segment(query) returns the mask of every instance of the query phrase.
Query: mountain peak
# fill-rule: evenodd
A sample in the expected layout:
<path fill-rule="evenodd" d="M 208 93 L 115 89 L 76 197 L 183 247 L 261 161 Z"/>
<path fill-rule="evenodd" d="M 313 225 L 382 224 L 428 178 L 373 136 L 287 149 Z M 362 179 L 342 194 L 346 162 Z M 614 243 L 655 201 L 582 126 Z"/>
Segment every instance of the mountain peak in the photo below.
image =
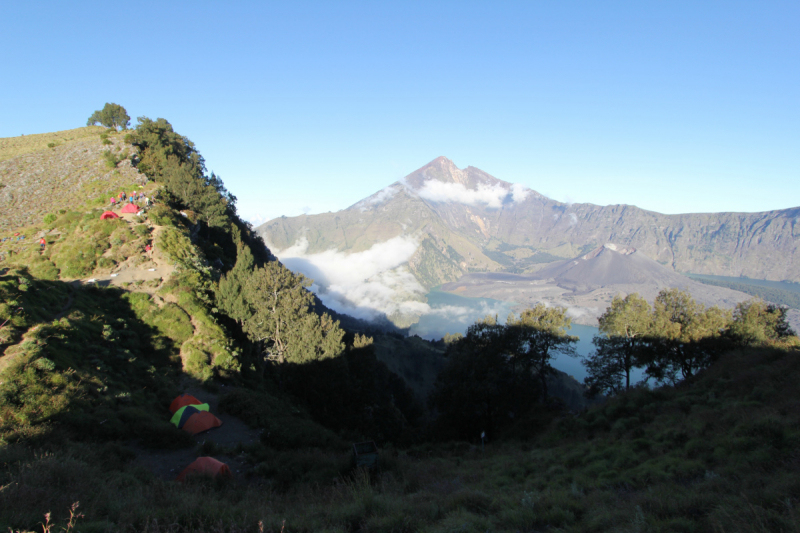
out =
<path fill-rule="evenodd" d="M 434 179 L 438 181 L 461 183 L 463 171 L 457 167 L 453 161 L 444 156 L 439 156 L 422 167 L 413 172 L 406 177 L 407 182 L 416 188 L 428 179 Z"/>
<path fill-rule="evenodd" d="M 496 178 L 475 167 L 469 166 L 464 169 L 459 169 L 453 161 L 444 156 L 440 156 L 413 172 L 404 178 L 406 184 L 415 190 L 422 188 L 425 182 L 430 181 L 459 184 L 468 189 L 476 189 L 480 183 L 487 186 L 503 185 L 507 188 L 511 185 Z"/>
<path fill-rule="evenodd" d="M 630 255 L 636 252 L 636 248 L 629 246 L 622 246 L 609 242 L 598 247 L 582 256 L 581 259 L 586 260 L 594 259 L 606 250 L 609 250 L 622 255 Z"/>

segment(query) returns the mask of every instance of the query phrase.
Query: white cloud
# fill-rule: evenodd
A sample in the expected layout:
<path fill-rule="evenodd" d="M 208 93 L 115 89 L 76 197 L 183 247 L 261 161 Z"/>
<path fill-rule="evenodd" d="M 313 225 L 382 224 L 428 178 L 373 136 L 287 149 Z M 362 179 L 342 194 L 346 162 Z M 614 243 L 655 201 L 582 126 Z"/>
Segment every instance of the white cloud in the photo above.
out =
<path fill-rule="evenodd" d="M 421 188 L 415 191 L 422 198 L 435 202 L 455 202 L 467 205 L 475 205 L 482 204 L 492 208 L 500 208 L 504 202 L 508 198 L 515 202 L 523 201 L 531 191 L 520 184 L 513 184 L 510 190 L 499 184 L 494 185 L 478 184 L 477 189 L 468 189 L 461 183 L 444 182 L 436 180 L 426 180 Z"/>
<path fill-rule="evenodd" d="M 524 201 L 531 192 L 531 190 L 521 184 L 516 183 L 512 185 L 511 190 L 512 196 L 512 200 L 517 203 Z"/>
<path fill-rule="evenodd" d="M 578 221 L 577 216 L 573 213 L 569 213 L 570 222 L 570 226 L 572 226 L 576 225 Z"/>
<path fill-rule="evenodd" d="M 415 239 L 408 237 L 396 237 L 385 242 L 376 244 L 367 250 L 349 254 L 333 250 L 312 254 L 307 253 L 308 243 L 305 237 L 286 250 L 275 252 L 278 257 L 290 270 L 302 273 L 315 281 L 311 289 L 318 295 L 325 305 L 337 311 L 361 318 L 371 320 L 383 314 L 421 315 L 430 311 L 430 307 L 422 300 L 427 291 L 421 286 L 405 264 L 416 251 L 418 244 Z"/>
<path fill-rule="evenodd" d="M 256 215 L 251 217 L 247 220 L 255 227 L 256 227 L 268 221 L 268 217 L 261 215 Z"/>
<path fill-rule="evenodd" d="M 355 204 L 363 212 L 369 209 L 374 205 L 377 205 L 382 203 L 394 196 L 400 188 L 396 184 L 388 186 L 367 198 Z"/>

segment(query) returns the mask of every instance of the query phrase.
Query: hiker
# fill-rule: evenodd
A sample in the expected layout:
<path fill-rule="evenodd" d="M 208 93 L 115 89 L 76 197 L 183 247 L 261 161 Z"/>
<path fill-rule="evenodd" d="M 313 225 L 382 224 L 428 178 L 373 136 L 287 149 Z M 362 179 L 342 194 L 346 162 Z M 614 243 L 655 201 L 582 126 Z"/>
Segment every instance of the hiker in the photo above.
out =
<path fill-rule="evenodd" d="M 43 236 L 39 241 L 42 252 L 45 248 L 46 242 L 46 240 Z"/>
<path fill-rule="evenodd" d="M 149 197 L 145 196 L 145 206 L 148 207 L 150 206 L 150 201 Z"/>
<path fill-rule="evenodd" d="M 113 207 L 116 203 L 116 198 L 112 196 L 110 199 L 110 203 Z"/>
<path fill-rule="evenodd" d="M 150 244 L 147 244 L 145 247 L 145 251 L 149 258 L 151 255 L 152 248 Z"/>

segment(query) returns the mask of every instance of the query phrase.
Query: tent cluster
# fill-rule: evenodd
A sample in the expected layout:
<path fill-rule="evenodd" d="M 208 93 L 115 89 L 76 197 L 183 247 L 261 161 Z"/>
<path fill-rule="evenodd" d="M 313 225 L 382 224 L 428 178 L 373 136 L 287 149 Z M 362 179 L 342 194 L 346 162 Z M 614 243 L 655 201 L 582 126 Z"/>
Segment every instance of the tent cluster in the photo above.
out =
<path fill-rule="evenodd" d="M 188 394 L 182 394 L 174 399 L 170 406 L 170 411 L 173 415 L 170 421 L 177 427 L 194 435 L 218 427 L 222 425 L 222 421 L 218 418 L 209 412 L 209 405 Z"/>
<path fill-rule="evenodd" d="M 195 435 L 222 425 L 222 421 L 209 412 L 209 405 L 188 394 L 181 394 L 172 401 L 168 410 L 173 414 L 171 421 L 177 427 Z M 233 477 L 230 468 L 226 464 L 211 457 L 200 457 L 190 464 L 175 479 L 182 482 L 190 475 L 203 475 L 215 477 Z"/>

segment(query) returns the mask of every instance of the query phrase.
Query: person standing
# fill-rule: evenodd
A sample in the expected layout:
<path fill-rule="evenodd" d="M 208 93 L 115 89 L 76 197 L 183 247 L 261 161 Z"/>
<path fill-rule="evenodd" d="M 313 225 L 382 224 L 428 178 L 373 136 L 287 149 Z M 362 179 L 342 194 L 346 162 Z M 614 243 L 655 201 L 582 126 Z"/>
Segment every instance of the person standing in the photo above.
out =
<path fill-rule="evenodd" d="M 46 240 L 43 236 L 39 241 L 41 250 L 44 251 L 46 244 Z"/>

